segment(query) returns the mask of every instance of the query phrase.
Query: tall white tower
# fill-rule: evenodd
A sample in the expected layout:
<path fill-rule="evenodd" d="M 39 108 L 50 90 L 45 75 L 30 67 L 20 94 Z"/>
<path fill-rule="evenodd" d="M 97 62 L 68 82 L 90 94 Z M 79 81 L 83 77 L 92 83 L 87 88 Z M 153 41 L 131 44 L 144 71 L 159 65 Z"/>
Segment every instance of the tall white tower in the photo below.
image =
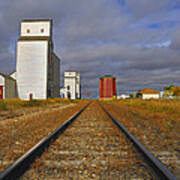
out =
<path fill-rule="evenodd" d="M 23 20 L 21 23 L 21 32 L 20 37 L 17 44 L 17 72 L 16 76 L 17 80 L 18 95 L 20 99 L 28 100 L 29 98 L 38 99 L 45 99 L 49 97 L 59 97 L 60 77 L 60 61 L 53 51 L 52 32 L 52 20 L 48 19 L 41 19 L 39 20 Z"/>
<path fill-rule="evenodd" d="M 65 96 L 66 98 L 75 99 L 80 99 L 81 97 L 81 91 L 80 78 L 80 74 L 78 72 L 70 71 L 66 71 L 64 74 L 64 87 L 66 92 Z"/>

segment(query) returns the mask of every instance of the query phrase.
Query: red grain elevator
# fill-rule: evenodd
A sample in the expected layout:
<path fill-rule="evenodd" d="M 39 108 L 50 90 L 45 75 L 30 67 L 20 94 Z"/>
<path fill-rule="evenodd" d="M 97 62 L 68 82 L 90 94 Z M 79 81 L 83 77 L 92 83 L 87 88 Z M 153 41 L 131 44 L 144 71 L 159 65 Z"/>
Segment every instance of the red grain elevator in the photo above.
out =
<path fill-rule="evenodd" d="M 117 97 L 117 91 L 116 82 L 116 78 L 108 75 L 109 76 L 105 76 L 100 78 L 99 87 L 99 98 L 102 99 L 116 99 Z"/>

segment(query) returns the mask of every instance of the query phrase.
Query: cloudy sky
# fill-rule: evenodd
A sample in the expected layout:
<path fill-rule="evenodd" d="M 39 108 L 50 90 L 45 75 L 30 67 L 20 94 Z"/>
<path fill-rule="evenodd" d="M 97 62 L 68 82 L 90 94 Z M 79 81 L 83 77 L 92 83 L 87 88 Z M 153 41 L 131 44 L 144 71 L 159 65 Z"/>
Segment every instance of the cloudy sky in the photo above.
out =
<path fill-rule="evenodd" d="M 81 72 L 82 82 L 82 93 L 90 92 L 93 97 L 98 96 L 98 89 L 99 77 L 108 74 L 118 77 L 117 80 L 119 93 L 129 90 L 135 90 L 147 87 L 158 89 L 171 84 L 180 85 L 180 0 L 0 0 L 0 73 L 10 73 L 15 69 L 16 61 L 16 43 L 19 36 L 20 23 L 22 19 L 35 18 L 52 18 L 54 22 L 53 36 L 56 54 L 61 58 L 61 81 L 63 78 L 63 72 L 66 70 L 75 70 Z M 63 87 L 63 80 L 61 84 Z"/>

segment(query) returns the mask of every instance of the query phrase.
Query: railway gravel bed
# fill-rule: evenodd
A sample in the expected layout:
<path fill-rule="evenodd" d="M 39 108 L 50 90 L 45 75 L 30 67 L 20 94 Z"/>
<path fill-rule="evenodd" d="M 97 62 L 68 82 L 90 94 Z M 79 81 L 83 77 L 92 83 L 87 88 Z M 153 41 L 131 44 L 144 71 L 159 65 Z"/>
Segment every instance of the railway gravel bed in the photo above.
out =
<path fill-rule="evenodd" d="M 114 124 L 107 116 L 101 108 L 95 101 L 70 125 L 70 126 L 64 133 L 60 135 L 58 139 L 43 153 L 41 157 L 36 159 L 36 161 L 32 164 L 30 169 L 20 178 L 21 180 L 32 179 L 54 179 L 52 180 L 61 179 L 100 179 L 105 180 L 114 179 L 112 180 L 121 179 L 136 179 L 140 180 L 147 179 L 158 179 L 146 163 L 139 153 L 137 153 L 132 144 L 126 137 Z"/>
<path fill-rule="evenodd" d="M 147 120 L 148 114 L 147 117 L 142 117 L 137 114 L 139 113 L 135 113 L 134 109 L 129 107 L 124 106 L 115 104 L 113 102 L 109 103 L 103 103 L 103 106 L 116 118 L 129 129 L 129 131 L 137 137 L 141 143 L 145 145 L 166 167 L 180 180 L 180 138 L 178 134 L 178 132 L 173 132 L 173 130 L 169 131 L 162 128 L 160 123 L 155 123 L 152 119 L 148 119 Z M 163 123 L 162 126 L 164 126 Z"/>
<path fill-rule="evenodd" d="M 25 116 L 18 118 L 0 122 L 0 171 L 1 171 L 11 164 L 17 159 L 30 149 L 33 146 L 37 143 L 44 137 L 46 136 L 54 130 L 76 112 L 82 108 L 86 103 L 87 105 L 87 101 L 81 101 L 81 102 L 68 105 L 58 107 L 47 110 L 45 110 L 41 112 L 35 112 L 31 115 Z"/>

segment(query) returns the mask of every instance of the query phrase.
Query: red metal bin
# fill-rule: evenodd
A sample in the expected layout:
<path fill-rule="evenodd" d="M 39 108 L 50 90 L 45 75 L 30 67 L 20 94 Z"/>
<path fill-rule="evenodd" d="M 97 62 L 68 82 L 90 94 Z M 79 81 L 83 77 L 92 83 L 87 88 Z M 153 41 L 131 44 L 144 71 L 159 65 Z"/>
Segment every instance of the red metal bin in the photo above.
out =
<path fill-rule="evenodd" d="M 100 78 L 99 87 L 99 98 L 102 99 L 116 99 L 117 95 L 116 80 L 116 78 L 111 76 L 105 76 Z"/>

